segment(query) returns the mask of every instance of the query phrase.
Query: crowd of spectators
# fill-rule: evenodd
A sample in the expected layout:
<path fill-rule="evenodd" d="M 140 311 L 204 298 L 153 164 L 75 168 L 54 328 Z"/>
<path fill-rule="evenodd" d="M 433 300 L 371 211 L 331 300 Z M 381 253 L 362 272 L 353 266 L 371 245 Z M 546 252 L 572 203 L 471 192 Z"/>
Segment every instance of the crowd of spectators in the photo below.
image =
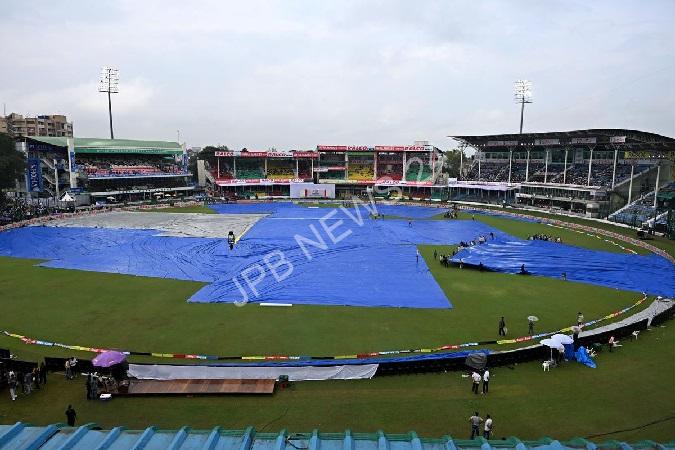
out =
<path fill-rule="evenodd" d="M 80 164 L 88 176 L 93 177 L 137 176 L 145 176 L 169 174 L 180 174 L 184 172 L 181 166 L 171 159 L 164 158 L 122 157 L 117 158 L 111 157 L 99 158 L 88 158 L 81 161 Z"/>
<path fill-rule="evenodd" d="M 560 237 L 547 235 L 548 234 L 535 234 L 530 236 L 526 239 L 531 240 L 538 240 L 547 241 L 551 242 L 562 243 L 562 239 Z"/>
<path fill-rule="evenodd" d="M 28 201 L 26 199 L 19 197 L 14 197 L 0 196 L 0 225 L 26 220 L 37 217 L 45 216 L 54 213 L 54 207 L 49 207 L 41 203 Z"/>
<path fill-rule="evenodd" d="M 526 163 L 518 162 L 511 162 L 511 182 L 516 183 L 525 182 L 526 178 L 530 182 L 537 182 L 560 183 L 582 185 L 586 185 L 588 181 L 588 163 L 568 164 L 566 174 L 564 164 L 558 163 L 550 163 L 547 168 L 544 163 L 536 162 L 531 162 L 528 171 Z M 481 162 L 479 177 L 479 167 L 477 161 L 471 166 L 465 178 L 472 181 L 499 182 L 508 182 L 509 176 L 509 163 L 508 161 L 499 163 L 491 162 Z M 613 171 L 613 164 L 601 163 L 593 163 L 591 173 L 591 186 L 611 186 Z M 630 177 L 631 165 L 619 164 L 616 169 L 615 183 L 619 183 Z M 637 165 L 634 170 L 635 175 L 648 168 L 647 166 Z"/>

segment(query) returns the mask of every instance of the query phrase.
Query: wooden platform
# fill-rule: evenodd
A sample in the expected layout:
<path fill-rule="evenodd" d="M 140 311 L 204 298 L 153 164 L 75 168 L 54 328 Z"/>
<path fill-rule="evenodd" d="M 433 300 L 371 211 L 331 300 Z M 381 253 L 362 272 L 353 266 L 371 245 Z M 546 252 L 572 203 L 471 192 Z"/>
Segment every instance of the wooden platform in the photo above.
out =
<path fill-rule="evenodd" d="M 254 394 L 273 394 L 276 380 L 270 379 L 240 380 L 219 379 L 211 380 L 194 380 L 130 380 L 128 388 L 126 392 L 121 392 L 117 395 L 127 395 L 131 396 L 140 395 L 222 395 L 243 394 L 247 395 Z"/>

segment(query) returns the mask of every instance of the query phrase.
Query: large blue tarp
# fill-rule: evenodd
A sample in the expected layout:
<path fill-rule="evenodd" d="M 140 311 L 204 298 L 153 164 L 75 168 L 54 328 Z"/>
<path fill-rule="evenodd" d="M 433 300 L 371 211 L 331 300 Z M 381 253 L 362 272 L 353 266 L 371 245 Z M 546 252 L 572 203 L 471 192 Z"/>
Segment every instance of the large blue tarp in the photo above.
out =
<path fill-rule="evenodd" d="M 549 241 L 535 240 L 523 240 L 505 234 L 501 234 L 484 244 L 466 248 L 459 251 L 452 261 L 476 265 L 482 264 L 490 270 L 508 273 L 518 273 L 523 263 L 527 272 L 537 275 L 560 278 L 564 271 L 568 281 L 579 281 L 604 286 L 670 297 L 675 295 L 675 266 L 663 257 L 656 255 L 645 256 L 592 250 Z"/>
<path fill-rule="evenodd" d="M 47 259 L 43 266 L 50 267 L 201 281 L 209 284 L 191 296 L 191 302 L 264 302 L 331 305 L 434 308 L 449 308 L 450 302 L 431 274 L 423 258 L 417 258 L 416 244 L 451 244 L 494 233 L 495 239 L 460 252 L 455 259 L 475 264 L 481 263 L 493 270 L 516 273 L 522 264 L 535 275 L 558 277 L 565 271 L 569 280 L 669 296 L 675 295 L 675 276 L 672 265 L 662 257 L 629 255 L 594 251 L 550 242 L 522 240 L 498 231 L 479 221 L 438 220 L 382 220 L 369 218 L 370 212 L 362 208 L 308 208 L 288 203 L 215 205 L 214 210 L 224 213 L 266 213 L 270 214 L 256 223 L 231 250 L 224 239 L 160 236 L 157 230 L 82 228 L 27 227 L 0 233 L 0 256 Z M 429 217 L 438 213 L 439 209 L 407 206 L 377 205 L 377 212 L 400 217 Z"/>
<path fill-rule="evenodd" d="M 125 229 L 29 227 L 0 233 L 0 255 L 48 260 L 43 266 L 191 280 L 210 283 L 191 297 L 192 302 L 237 302 L 241 301 L 331 305 L 448 308 L 451 304 L 429 271 L 423 258 L 417 258 L 416 244 L 445 244 L 473 239 L 477 233 L 488 233 L 492 230 L 487 225 L 462 221 L 371 220 L 365 208 L 351 209 L 308 208 L 282 203 L 277 204 L 220 205 L 214 209 L 229 213 L 272 213 L 260 221 L 230 250 L 224 239 L 158 236 L 158 231 Z M 435 208 L 406 207 L 399 215 L 425 214 L 438 213 Z M 278 281 L 263 260 L 271 254 L 270 265 L 282 264 L 276 269 L 283 281 Z M 331 241 L 327 227 L 335 237 L 347 233 L 339 242 Z M 241 276 L 246 270 L 253 287 Z M 264 277 L 257 283 L 262 271 Z"/>

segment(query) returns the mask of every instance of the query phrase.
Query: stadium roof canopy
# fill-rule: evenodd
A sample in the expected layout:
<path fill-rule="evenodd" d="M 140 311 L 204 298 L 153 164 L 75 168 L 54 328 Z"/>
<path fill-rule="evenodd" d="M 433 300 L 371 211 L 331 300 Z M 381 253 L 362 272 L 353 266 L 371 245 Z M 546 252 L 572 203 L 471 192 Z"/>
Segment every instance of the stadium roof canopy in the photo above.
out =
<path fill-rule="evenodd" d="M 19 422 L 13 425 L 0 425 L 0 447 L 7 449 L 39 448 L 44 449 L 137 449 L 154 450 L 158 449 L 263 450 L 293 450 L 297 449 L 318 450 L 372 450 L 376 449 L 417 450 L 459 450 L 463 449 L 482 450 L 492 449 L 499 450 L 509 449 L 526 450 L 554 450 L 579 449 L 596 450 L 606 448 L 627 450 L 638 449 L 652 449 L 663 450 L 674 447 L 675 442 L 661 444 L 651 441 L 643 441 L 631 444 L 618 441 L 607 441 L 598 445 L 582 438 L 566 441 L 544 438 L 534 441 L 527 441 L 512 437 L 505 439 L 488 441 L 482 438 L 471 440 L 454 439 L 448 436 L 434 439 L 419 438 L 415 432 L 404 434 L 392 435 L 381 432 L 373 433 L 320 433 L 317 429 L 310 433 L 288 433 L 284 430 L 278 433 L 261 433 L 250 427 L 245 430 L 224 430 L 219 427 L 209 430 L 193 430 L 187 427 L 176 430 L 161 430 L 155 427 L 150 427 L 144 430 L 129 430 L 119 427 L 108 431 L 102 430 L 93 424 L 87 424 L 77 428 L 58 424 L 40 427 L 32 427 Z"/>
<path fill-rule="evenodd" d="M 494 148 L 494 150 L 513 149 L 518 146 L 561 147 L 580 145 L 619 146 L 625 149 L 646 150 L 663 152 L 675 151 L 675 139 L 657 134 L 635 130 L 621 129 L 588 129 L 586 130 L 560 131 L 536 133 L 483 135 L 479 136 L 448 136 L 462 143 L 477 148 Z"/>
<path fill-rule="evenodd" d="M 135 153 L 158 154 L 178 154 L 183 152 L 181 145 L 176 142 L 162 141 L 152 141 L 119 139 L 79 138 L 75 137 L 74 140 L 75 153 Z M 25 139 L 58 147 L 67 147 L 67 137 L 53 137 L 34 136 Z"/>

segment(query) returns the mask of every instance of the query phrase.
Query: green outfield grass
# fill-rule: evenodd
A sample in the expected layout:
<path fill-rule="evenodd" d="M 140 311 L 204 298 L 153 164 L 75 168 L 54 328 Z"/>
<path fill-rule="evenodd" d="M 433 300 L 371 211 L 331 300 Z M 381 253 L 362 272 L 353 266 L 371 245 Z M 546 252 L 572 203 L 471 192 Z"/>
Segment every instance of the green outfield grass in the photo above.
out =
<path fill-rule="evenodd" d="M 505 316 L 510 336 L 527 335 L 527 315 L 538 315 L 537 331 L 558 329 L 573 323 L 579 310 L 590 320 L 634 303 L 641 294 L 542 277 L 530 277 L 443 267 L 433 259 L 433 252 L 450 253 L 453 246 L 418 246 L 430 270 L 454 306 L 446 310 L 304 306 L 288 308 L 239 307 L 229 304 L 188 304 L 185 300 L 204 285 L 196 282 L 38 267 L 38 261 L 0 257 L 0 328 L 33 337 L 64 343 L 142 351 L 228 355 L 287 354 L 337 355 L 380 350 L 422 348 L 496 338 L 499 316 Z M 148 425 L 240 428 L 248 425 L 275 430 L 307 431 L 313 429 L 403 432 L 413 429 L 429 437 L 448 433 L 463 438 L 467 433 L 468 416 L 475 410 L 494 415 L 497 434 L 534 438 L 545 435 L 565 438 L 633 427 L 675 414 L 675 398 L 667 382 L 675 373 L 672 351 L 675 335 L 670 326 L 642 333 L 638 342 L 627 343 L 617 353 L 601 355 L 597 371 L 573 364 L 544 375 L 538 363 L 496 369 L 488 398 L 471 396 L 468 381 L 456 373 L 378 378 L 367 381 L 298 383 L 293 389 L 267 397 L 117 399 L 105 404 L 84 401 L 85 385 L 53 377 L 48 389 L 13 403 L 0 391 L 0 423 L 22 420 L 40 424 L 61 421 L 67 403 L 74 403 L 81 421 L 94 421 L 106 426 L 123 425 L 140 428 Z M 476 219 L 521 237 L 540 232 L 561 236 L 566 243 L 603 250 L 618 250 L 595 238 L 538 224 L 476 215 Z M 18 340 L 0 335 L 0 345 L 25 359 L 37 360 L 46 355 L 91 358 L 91 354 L 23 344 Z M 608 437 L 634 440 L 647 437 L 662 441 L 674 438 L 671 421 L 630 432 Z M 350 284 L 336 273 L 336 283 Z"/>
<path fill-rule="evenodd" d="M 570 229 L 557 228 L 546 224 L 514 220 L 504 217 L 475 214 L 473 217 L 477 220 L 515 236 L 524 239 L 536 234 L 546 234 L 551 236 L 560 237 L 564 243 L 586 248 L 617 253 L 626 253 L 626 251 L 617 246 L 605 241 L 607 239 L 616 242 L 626 248 L 632 249 L 639 254 L 650 254 L 649 250 L 615 239 L 609 238 L 599 235 L 590 236 L 585 233 L 581 233 Z M 469 213 L 459 213 L 459 219 L 471 220 L 472 215 Z"/>
<path fill-rule="evenodd" d="M 589 226 L 614 232 L 629 237 L 636 238 L 636 230 L 634 229 L 610 224 L 593 220 L 586 219 L 579 217 L 573 217 L 563 216 L 537 211 L 527 210 L 516 208 L 505 208 L 493 206 L 481 206 L 488 209 L 501 210 L 535 217 L 556 219 L 572 223 Z M 675 241 L 666 237 L 654 236 L 648 242 L 656 247 L 665 251 L 670 255 L 675 257 Z"/>
<path fill-rule="evenodd" d="M 464 439 L 469 437 L 468 417 L 475 411 L 493 415 L 496 439 L 514 435 L 524 439 L 550 436 L 561 439 L 605 433 L 636 427 L 675 416 L 675 395 L 668 382 L 675 373 L 675 358 L 667 357 L 675 340 L 675 325 L 671 322 L 665 327 L 642 332 L 637 341 L 624 341 L 622 347 L 613 353 L 602 352 L 597 359 L 598 369 L 591 369 L 576 363 L 568 363 L 545 374 L 537 362 L 493 369 L 489 396 L 471 394 L 469 381 L 458 372 L 383 377 L 370 380 L 311 382 L 297 383 L 291 388 L 267 397 L 254 396 L 169 398 L 116 398 L 106 403 L 86 401 L 84 379 L 65 381 L 62 374 L 51 374 L 46 388 L 11 403 L 7 392 L 0 392 L 0 423 L 12 423 L 19 420 L 36 424 L 64 422 L 66 405 L 73 404 L 78 414 L 78 423 L 95 422 L 107 428 L 122 425 L 140 429 L 154 424 L 162 428 L 177 428 L 186 424 L 196 428 L 209 428 L 219 425 L 227 429 L 241 429 L 252 424 L 260 431 L 278 431 L 286 427 L 290 432 L 310 431 L 316 427 L 325 432 L 345 430 L 398 433 L 414 430 L 424 437 L 438 437 L 445 434 Z M 645 438 L 665 442 L 675 438 L 675 420 L 661 422 L 633 431 L 609 434 L 595 440 L 619 439 L 634 442 Z"/>
<path fill-rule="evenodd" d="M 380 350 L 422 348 L 496 338 L 499 317 L 504 315 L 511 335 L 527 335 L 527 316 L 534 314 L 541 319 L 537 326 L 538 330 L 555 330 L 573 323 L 579 310 L 589 318 L 599 317 L 635 302 L 641 294 L 542 277 L 522 277 L 515 275 L 443 267 L 433 259 L 433 250 L 449 253 L 450 247 L 420 246 L 421 252 L 440 285 L 453 304 L 453 309 L 442 310 L 432 309 L 361 308 L 329 306 L 294 306 L 290 308 L 267 308 L 252 304 L 240 307 L 229 304 L 187 304 L 186 299 L 204 285 L 195 282 L 35 267 L 36 261 L 0 258 L 0 288 L 4 294 L 0 302 L 4 314 L 1 326 L 5 329 L 33 337 L 71 344 L 165 353 L 202 353 L 222 355 L 292 354 L 337 355 Z M 0 346 L 23 347 L 22 343 L 1 336 Z"/>

